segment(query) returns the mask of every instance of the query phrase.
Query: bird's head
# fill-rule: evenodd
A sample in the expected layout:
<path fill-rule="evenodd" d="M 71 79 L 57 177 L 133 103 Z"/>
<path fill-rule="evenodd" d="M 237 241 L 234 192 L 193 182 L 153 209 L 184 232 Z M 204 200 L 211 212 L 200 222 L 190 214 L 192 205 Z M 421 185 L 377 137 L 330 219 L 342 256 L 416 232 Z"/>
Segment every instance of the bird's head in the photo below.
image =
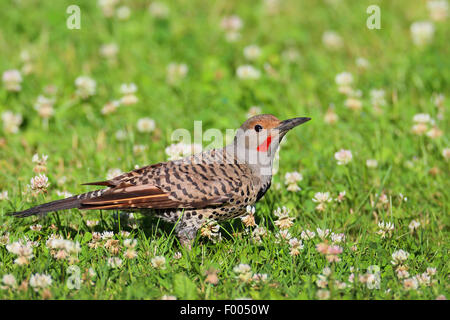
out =
<path fill-rule="evenodd" d="M 238 130 L 234 139 L 234 146 L 237 151 L 238 158 L 250 164 L 261 164 L 268 161 L 271 163 L 282 139 L 288 131 L 297 126 L 310 120 L 312 118 L 300 117 L 281 121 L 274 116 L 269 114 L 260 115 L 254 116 L 245 121 Z"/>

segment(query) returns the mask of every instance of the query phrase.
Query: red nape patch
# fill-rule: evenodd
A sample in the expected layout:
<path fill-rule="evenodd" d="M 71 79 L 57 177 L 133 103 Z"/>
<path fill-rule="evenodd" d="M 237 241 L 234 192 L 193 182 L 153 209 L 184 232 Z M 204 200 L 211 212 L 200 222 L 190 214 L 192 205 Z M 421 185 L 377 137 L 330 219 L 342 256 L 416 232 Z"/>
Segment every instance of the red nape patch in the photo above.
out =
<path fill-rule="evenodd" d="M 261 144 L 257 147 L 257 151 L 260 152 L 267 152 L 268 149 L 271 143 L 272 138 L 270 137 L 272 136 L 268 136 L 266 140 Z"/>

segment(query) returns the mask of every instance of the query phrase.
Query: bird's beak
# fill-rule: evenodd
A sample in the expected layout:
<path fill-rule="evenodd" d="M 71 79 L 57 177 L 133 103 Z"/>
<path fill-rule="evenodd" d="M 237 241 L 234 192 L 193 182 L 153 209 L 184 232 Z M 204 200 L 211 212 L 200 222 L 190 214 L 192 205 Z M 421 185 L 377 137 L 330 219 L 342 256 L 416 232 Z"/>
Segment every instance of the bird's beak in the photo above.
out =
<path fill-rule="evenodd" d="M 288 120 L 281 121 L 280 125 L 275 129 L 279 129 L 279 133 L 281 137 L 285 135 L 287 132 L 288 131 L 293 128 L 310 120 L 312 119 L 308 117 L 297 117 L 299 118 L 286 119 Z"/>

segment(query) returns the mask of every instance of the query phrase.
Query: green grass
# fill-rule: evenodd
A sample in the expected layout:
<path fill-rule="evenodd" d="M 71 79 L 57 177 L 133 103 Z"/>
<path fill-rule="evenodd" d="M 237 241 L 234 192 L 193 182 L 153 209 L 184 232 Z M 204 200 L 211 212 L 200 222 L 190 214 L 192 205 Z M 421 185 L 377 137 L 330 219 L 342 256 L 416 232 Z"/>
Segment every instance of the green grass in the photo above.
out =
<path fill-rule="evenodd" d="M 0 71 L 23 68 L 20 51 L 29 50 L 34 71 L 23 75 L 22 90 L 16 94 L 0 86 L 0 113 L 9 110 L 22 115 L 23 121 L 16 135 L 0 128 L 0 191 L 8 191 L 8 200 L 0 200 L 0 257 L 0 278 L 7 274 L 13 274 L 21 288 L 0 289 L 0 299 L 158 299 L 167 294 L 181 299 L 316 299 L 319 288 L 316 281 L 326 266 L 332 268 L 327 287 L 331 299 L 434 299 L 441 295 L 449 297 L 449 161 L 444 158 L 443 150 L 449 147 L 448 95 L 450 67 L 448 37 L 449 21 L 434 22 L 435 31 L 432 41 L 424 47 L 414 46 L 409 27 L 415 21 L 430 20 L 425 1 L 342 1 L 337 6 L 321 1 L 281 1 L 280 12 L 273 15 L 267 14 L 261 1 L 169 1 L 170 14 L 167 20 L 154 19 L 148 11 L 149 1 L 120 1 L 131 9 L 130 19 L 105 18 L 96 1 L 3 1 L 0 5 Z M 130 228 L 117 212 L 69 210 L 41 218 L 14 219 L 5 214 L 58 198 L 57 190 L 74 194 L 91 190 L 80 183 L 104 180 L 109 169 L 118 168 L 124 171 L 167 160 L 165 148 L 172 143 L 171 134 L 176 128 L 185 128 L 192 132 L 196 120 L 203 120 L 203 130 L 237 128 L 243 122 L 250 107 L 255 105 L 281 119 L 306 115 L 314 119 L 289 133 L 280 153 L 280 168 L 268 193 L 256 206 L 256 223 L 269 230 L 261 243 L 255 243 L 239 219 L 221 224 L 222 241 L 216 243 L 198 236 L 190 252 L 180 248 L 171 225 L 137 214 L 137 229 Z M 297 256 L 290 255 L 289 243 L 275 239 L 278 229 L 273 211 L 282 205 L 290 208 L 295 220 L 288 232 L 299 239 L 302 231 L 328 228 L 346 236 L 339 262 L 330 263 L 316 248 L 321 239 L 303 240 L 304 247 Z M 67 287 L 69 261 L 54 259 L 45 243 L 52 233 L 80 243 L 81 249 L 74 264 L 84 273 L 92 267 L 97 276 L 84 280 L 78 290 Z M 437 269 L 431 284 L 408 290 L 397 276 L 391 255 L 400 248 L 411 254 L 405 263 L 411 277 L 424 273 L 429 266 Z M 47 193 L 34 197 L 25 191 L 34 175 L 32 157 L 36 153 L 49 155 L 46 168 L 50 183 Z M 353 73 L 353 87 L 362 91 L 362 109 L 354 112 L 345 106 L 345 96 L 338 91 L 334 76 L 345 71 Z M 115 113 L 103 116 L 101 109 L 105 103 L 121 97 L 120 84 L 131 82 L 138 86 L 138 104 L 119 107 Z M 46 128 L 33 105 L 48 85 L 57 86 L 55 111 Z M 28 265 L 14 264 L 16 256 L 6 249 L 6 244 L 25 238 L 38 242 Z M 435 139 L 412 133 L 414 114 L 428 113 L 444 135 Z M 232 43 L 226 41 L 220 23 L 222 17 L 236 13 L 244 22 L 240 39 Z M 117 256 L 102 246 L 96 249 L 88 247 L 93 232 L 113 231 L 121 247 Z M 85 101 L 77 97 L 74 81 L 79 75 L 88 75 L 97 81 L 96 94 Z M 187 76 L 174 86 L 166 82 L 166 66 L 172 62 L 185 63 L 189 68 Z M 330 202 L 324 212 L 317 211 L 312 200 L 316 192 L 329 192 L 334 199 L 344 189 L 347 197 L 342 203 Z M 253 273 L 268 274 L 267 282 L 242 282 L 233 268 L 241 263 L 250 265 Z M 81 30 L 66 29 L 66 7 L 75 2 L 81 7 Z M 377 3 L 381 9 L 381 30 L 366 29 L 366 7 Z M 320 40 L 325 30 L 337 31 L 343 39 L 343 47 L 335 52 L 327 49 Z M 373 265 L 380 267 L 380 289 L 370 289 L 358 279 Z M 247 81 L 236 78 L 236 67 L 250 63 L 261 71 L 260 79 Z M 303 176 L 299 192 L 287 192 L 283 175 L 298 170 Z M 136 258 L 126 259 L 121 230 L 131 231 L 130 238 L 137 239 Z M 29 284 L 30 276 L 44 272 L 52 277 L 52 284 L 46 289 L 34 290 Z M 116 63 L 112 64 L 98 54 L 100 45 L 112 42 L 119 46 Z M 375 112 L 370 100 L 370 89 L 385 89 L 386 104 L 380 113 Z M 135 123 L 144 116 L 154 119 L 157 127 L 152 133 L 139 133 Z M 342 148 L 352 150 L 353 160 L 345 166 L 338 166 L 333 154 Z M 256 43 L 263 51 L 255 62 L 246 61 L 242 48 Z M 395 226 L 392 237 L 383 239 L 377 234 L 379 221 L 393 222 Z M 301 55 L 296 62 L 287 62 L 281 53 L 289 48 L 296 48 Z M 340 120 L 333 124 L 325 123 L 324 117 L 331 103 Z M 111 268 L 106 261 L 114 255 L 123 259 L 121 268 Z M 165 269 L 154 268 L 151 261 L 156 256 L 166 257 Z M 206 273 L 211 267 L 217 271 L 218 284 L 208 283 Z M 360 56 L 371 62 L 367 70 L 360 70 L 354 62 Z M 439 109 L 432 100 L 437 93 L 447 96 Z M 133 145 L 149 146 L 143 153 L 133 154 Z M 366 159 L 376 159 L 379 167 L 371 169 L 366 166 Z M 412 233 L 408 227 L 412 220 L 420 221 L 420 227 Z M 126 140 L 115 139 L 117 130 L 126 130 Z M 381 193 L 387 195 L 387 203 L 381 206 L 378 200 Z M 86 226 L 86 220 L 100 220 L 94 228 Z M 275 70 L 275 76 L 263 70 L 267 63 Z M 347 282 L 347 288 L 339 289 L 333 281 Z M 43 225 L 40 231 L 29 230 L 36 223 Z M 64 175 L 67 179 L 62 186 L 56 182 Z M 355 279 L 352 284 L 347 280 L 353 272 Z M 180 260 L 173 257 L 179 250 L 182 254 Z M 402 202 L 400 193 L 408 198 Z"/>

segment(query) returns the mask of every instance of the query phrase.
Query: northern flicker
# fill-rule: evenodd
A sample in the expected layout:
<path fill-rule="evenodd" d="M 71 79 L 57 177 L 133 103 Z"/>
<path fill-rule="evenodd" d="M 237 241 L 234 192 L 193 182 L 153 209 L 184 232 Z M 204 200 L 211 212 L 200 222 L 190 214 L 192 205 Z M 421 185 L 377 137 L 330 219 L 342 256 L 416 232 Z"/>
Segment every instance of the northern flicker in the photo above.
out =
<path fill-rule="evenodd" d="M 147 166 L 125 173 L 107 181 L 93 182 L 84 184 L 108 187 L 64 199 L 42 204 L 20 212 L 13 213 L 17 218 L 74 208 L 82 210 L 112 210 L 135 211 L 152 214 L 165 220 L 176 224 L 175 230 L 181 243 L 189 246 L 196 235 L 199 228 L 208 220 L 220 221 L 245 215 L 247 205 L 252 205 L 265 195 L 271 184 L 273 160 L 280 143 L 287 131 L 309 120 L 306 116 L 281 121 L 272 115 L 267 114 L 250 117 L 238 130 L 232 143 L 221 149 L 208 150 L 179 160 L 169 161 Z"/>

